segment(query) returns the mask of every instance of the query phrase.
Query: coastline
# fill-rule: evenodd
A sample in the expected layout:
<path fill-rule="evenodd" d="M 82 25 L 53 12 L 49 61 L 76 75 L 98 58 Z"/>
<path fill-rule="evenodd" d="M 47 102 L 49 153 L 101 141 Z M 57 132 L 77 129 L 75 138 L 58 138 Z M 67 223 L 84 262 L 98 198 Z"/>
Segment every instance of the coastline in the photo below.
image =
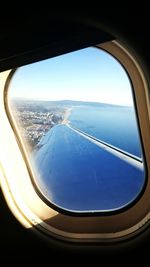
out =
<path fill-rule="evenodd" d="M 64 118 L 62 122 L 62 124 L 66 124 L 65 125 L 69 123 L 68 119 L 70 114 L 72 110 L 72 108 L 68 108 L 65 112 L 64 114 Z"/>

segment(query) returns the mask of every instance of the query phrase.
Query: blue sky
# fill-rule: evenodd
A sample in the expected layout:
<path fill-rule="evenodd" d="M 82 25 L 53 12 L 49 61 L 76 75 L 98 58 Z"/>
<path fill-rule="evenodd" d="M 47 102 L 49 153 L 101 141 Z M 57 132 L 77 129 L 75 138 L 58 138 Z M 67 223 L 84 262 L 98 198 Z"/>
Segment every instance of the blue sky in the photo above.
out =
<path fill-rule="evenodd" d="M 126 105 L 133 105 L 131 86 L 127 75 L 119 62 L 103 50 L 91 47 L 89 48 L 83 49 L 60 56 L 32 64 L 19 68 L 12 79 L 9 92 L 10 97 L 25 98 L 43 100 L 62 100 L 66 99 L 86 101 L 90 101 Z"/>

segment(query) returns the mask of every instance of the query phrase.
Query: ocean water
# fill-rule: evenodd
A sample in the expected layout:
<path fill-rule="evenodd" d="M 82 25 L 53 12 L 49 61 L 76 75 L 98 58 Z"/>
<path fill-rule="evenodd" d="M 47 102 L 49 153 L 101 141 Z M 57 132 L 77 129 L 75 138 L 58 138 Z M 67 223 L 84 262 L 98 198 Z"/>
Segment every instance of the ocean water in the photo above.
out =
<path fill-rule="evenodd" d="M 35 153 L 34 151 L 33 159 L 36 166 L 35 176 L 37 185 L 42 194 L 46 197 L 49 202 L 64 210 L 75 212 L 92 212 L 107 211 L 119 209 L 127 205 L 137 198 L 143 187 L 145 182 L 145 174 L 142 162 L 140 168 L 135 164 L 120 157 L 116 156 L 112 153 L 95 144 L 93 141 L 86 138 L 72 128 L 77 128 L 82 131 L 110 144 L 126 151 L 136 156 L 141 157 L 140 141 L 134 112 L 132 108 L 122 107 L 100 107 L 85 107 L 81 106 L 73 108 L 68 119 L 71 129 L 68 125 L 61 124 L 53 127 L 40 142 L 39 147 Z"/>
<path fill-rule="evenodd" d="M 72 110 L 70 115 L 68 119 L 71 126 L 72 126 L 94 137 L 112 145 L 140 158 L 142 157 L 142 154 L 139 134 L 137 124 L 134 108 L 130 107 L 111 106 L 101 107 L 94 107 L 90 106 L 88 107 L 82 106 L 80 107 L 74 107 Z"/>

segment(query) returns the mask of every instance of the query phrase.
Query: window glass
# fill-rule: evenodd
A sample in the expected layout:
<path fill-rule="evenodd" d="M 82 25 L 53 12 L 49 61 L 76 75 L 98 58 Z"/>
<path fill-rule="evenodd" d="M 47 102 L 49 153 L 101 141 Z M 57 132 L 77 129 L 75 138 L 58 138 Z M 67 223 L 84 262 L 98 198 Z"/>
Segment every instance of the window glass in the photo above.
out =
<path fill-rule="evenodd" d="M 133 94 L 130 81 L 125 71 L 118 61 L 109 54 L 100 49 L 91 47 L 22 67 L 17 70 L 11 81 L 8 96 L 11 113 L 18 127 L 19 133 L 27 149 L 29 159 L 32 165 L 34 176 L 34 182 L 41 194 L 50 203 L 63 210 L 82 213 L 89 212 L 102 212 L 120 209 L 131 203 L 138 197 L 142 190 L 145 182 L 145 174 L 142 150 L 136 114 L 133 99 Z"/>

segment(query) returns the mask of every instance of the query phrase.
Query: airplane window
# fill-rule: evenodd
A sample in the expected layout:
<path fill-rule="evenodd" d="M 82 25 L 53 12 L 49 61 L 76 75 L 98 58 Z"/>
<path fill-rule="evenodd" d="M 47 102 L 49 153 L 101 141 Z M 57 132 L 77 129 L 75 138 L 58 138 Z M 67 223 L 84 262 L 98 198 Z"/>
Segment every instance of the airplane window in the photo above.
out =
<path fill-rule="evenodd" d="M 44 200 L 55 208 L 65 211 L 83 214 L 85 213 L 108 212 L 119 210 L 134 202 L 143 190 L 145 183 L 145 171 L 142 147 L 132 88 L 130 81 L 126 72 L 119 62 L 111 55 L 99 48 L 90 47 L 19 68 L 14 75 L 10 82 L 8 98 L 12 117 L 17 127 L 21 140 L 23 140 L 34 174 L 33 181 L 36 189 Z"/>

